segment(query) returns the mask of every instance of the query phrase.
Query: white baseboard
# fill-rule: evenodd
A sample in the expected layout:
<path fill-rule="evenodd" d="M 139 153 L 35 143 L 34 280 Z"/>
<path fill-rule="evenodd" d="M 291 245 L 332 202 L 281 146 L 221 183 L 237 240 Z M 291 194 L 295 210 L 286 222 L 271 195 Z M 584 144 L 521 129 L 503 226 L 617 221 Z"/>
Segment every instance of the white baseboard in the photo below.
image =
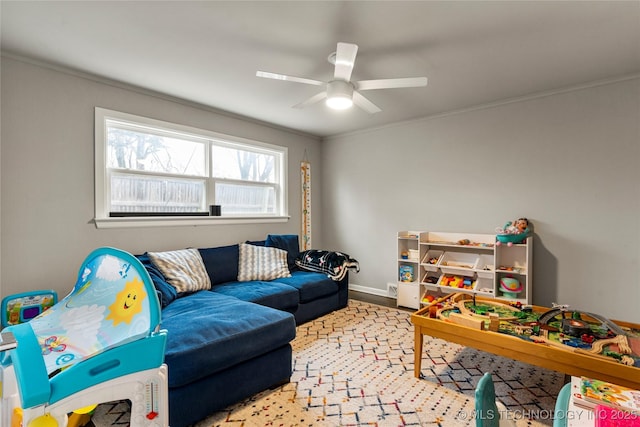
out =
<path fill-rule="evenodd" d="M 386 289 L 382 289 L 369 287 L 358 285 L 353 284 L 349 283 L 349 289 L 355 291 L 361 292 L 378 296 L 389 297 L 389 296 Z"/>

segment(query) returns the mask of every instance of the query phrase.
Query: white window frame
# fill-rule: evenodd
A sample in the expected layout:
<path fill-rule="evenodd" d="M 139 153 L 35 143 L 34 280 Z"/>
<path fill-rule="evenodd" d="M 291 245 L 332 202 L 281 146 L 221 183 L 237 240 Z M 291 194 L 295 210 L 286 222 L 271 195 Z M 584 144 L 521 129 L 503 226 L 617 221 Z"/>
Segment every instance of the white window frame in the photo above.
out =
<path fill-rule="evenodd" d="M 288 149 L 285 147 L 168 122 L 102 108 L 96 106 L 95 111 L 95 214 L 94 221 L 97 228 L 111 228 L 172 226 L 183 225 L 187 226 L 253 223 L 268 223 L 285 222 L 289 220 L 288 209 Z M 212 204 L 215 182 L 228 182 L 262 186 L 262 183 L 218 178 L 213 178 L 210 172 L 211 152 L 210 147 L 214 144 L 240 148 L 244 147 L 252 151 L 275 153 L 281 159 L 277 163 L 274 171 L 280 184 L 276 188 L 276 201 L 279 213 L 275 214 L 264 214 L 209 216 L 183 216 L 109 217 L 110 195 L 110 181 L 109 170 L 106 165 L 107 155 L 107 120 L 113 120 L 148 126 L 187 135 L 191 138 L 207 141 L 206 158 L 208 176 L 202 177 L 207 183 L 207 204 Z"/>

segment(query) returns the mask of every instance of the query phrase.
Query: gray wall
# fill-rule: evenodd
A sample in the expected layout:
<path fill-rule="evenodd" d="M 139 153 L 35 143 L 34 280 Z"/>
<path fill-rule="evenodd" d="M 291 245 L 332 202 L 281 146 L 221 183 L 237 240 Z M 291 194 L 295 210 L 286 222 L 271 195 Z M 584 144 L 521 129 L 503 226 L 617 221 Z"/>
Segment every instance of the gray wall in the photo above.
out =
<path fill-rule="evenodd" d="M 0 215 L 1 254 L 0 295 L 51 287 L 64 295 L 75 282 L 78 266 L 90 250 L 106 244 L 134 252 L 227 244 L 264 237 L 267 233 L 300 233 L 300 186 L 297 166 L 307 148 L 313 171 L 314 247 L 345 250 L 361 262 L 362 272 L 350 278 L 356 288 L 386 294 L 386 283 L 396 281 L 395 232 L 405 229 L 489 233 L 516 216 L 528 216 L 535 226 L 534 277 L 534 303 L 547 305 L 554 301 L 617 318 L 639 321 L 640 281 L 640 128 L 640 82 L 638 78 L 558 93 L 331 138 L 324 141 L 142 91 L 5 57 L 1 58 L 1 114 Z M 290 222 L 270 224 L 96 230 L 93 224 L 93 113 L 95 105 L 289 147 Z"/>
<path fill-rule="evenodd" d="M 527 216 L 535 226 L 533 288 L 534 304 L 545 305 L 555 302 L 625 320 L 640 321 L 640 154 L 640 78 L 629 79 L 542 96 L 330 138 L 324 141 L 322 151 L 324 203 L 322 213 L 326 246 L 342 249 L 360 261 L 362 273 L 351 276 L 351 283 L 370 292 L 386 293 L 386 283 L 396 281 L 396 232 L 406 230 L 493 233 L 496 227 L 520 216 Z"/>
<path fill-rule="evenodd" d="M 268 233 L 300 233 L 300 182 L 298 166 L 306 149 L 312 165 L 313 183 L 312 206 L 320 206 L 320 143 L 318 139 L 213 111 L 148 92 L 28 63 L 15 58 L 3 57 L 1 65 L 1 187 L 0 191 L 2 211 L 0 223 L 2 263 L 0 290 L 2 296 L 21 291 L 52 288 L 64 296 L 74 285 L 79 265 L 89 252 L 99 246 L 113 246 L 135 253 L 151 250 L 166 250 L 188 247 L 204 247 L 235 243 L 249 239 L 264 239 Z M 186 227 L 113 229 L 97 229 L 92 222 L 94 215 L 94 110 L 97 106 L 289 147 L 289 198 L 290 222 L 275 224 L 225 225 Z M 315 215 L 313 225 L 314 243 L 320 244 L 321 228 L 320 215 Z"/>

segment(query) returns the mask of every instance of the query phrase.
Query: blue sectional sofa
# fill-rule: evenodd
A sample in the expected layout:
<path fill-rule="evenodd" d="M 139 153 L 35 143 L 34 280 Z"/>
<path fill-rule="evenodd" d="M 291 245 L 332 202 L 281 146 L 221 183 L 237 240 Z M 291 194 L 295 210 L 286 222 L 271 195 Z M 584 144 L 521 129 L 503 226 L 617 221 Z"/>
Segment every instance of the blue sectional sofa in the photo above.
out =
<path fill-rule="evenodd" d="M 264 241 L 250 243 L 255 246 L 273 247 L 287 251 L 287 265 L 291 276 L 265 280 L 238 281 L 240 244 L 198 250 L 211 284 L 209 289 L 192 292 L 179 292 L 153 260 L 153 253 L 138 256 L 149 273 L 158 292 L 162 307 L 161 328 L 168 331 L 165 358 L 169 374 L 169 414 L 171 427 L 182 427 L 192 424 L 225 407 L 264 390 L 289 382 L 292 366 L 292 352 L 290 341 L 294 339 L 297 325 L 346 306 L 348 299 L 348 274 L 336 281 L 321 273 L 301 270 L 295 263 L 298 252 L 297 235 L 270 236 Z"/>

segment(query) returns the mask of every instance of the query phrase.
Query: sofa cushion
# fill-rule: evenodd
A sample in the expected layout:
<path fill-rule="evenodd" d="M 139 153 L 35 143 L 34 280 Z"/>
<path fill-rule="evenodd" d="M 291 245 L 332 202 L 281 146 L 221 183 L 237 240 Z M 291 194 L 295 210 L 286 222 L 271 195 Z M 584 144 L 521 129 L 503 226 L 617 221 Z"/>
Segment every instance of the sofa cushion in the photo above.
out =
<path fill-rule="evenodd" d="M 233 281 L 237 280 L 238 273 L 239 253 L 239 244 L 203 249 L 198 249 L 210 278 L 212 285 Z"/>
<path fill-rule="evenodd" d="M 175 287 L 178 292 L 194 292 L 200 290 L 211 289 L 211 283 L 202 259 L 198 250 L 191 248 L 172 251 L 160 252 L 149 252 L 147 253 L 151 261 L 160 271 L 166 279 L 168 283 Z"/>
<path fill-rule="evenodd" d="M 289 270 L 293 269 L 296 266 L 295 261 L 300 251 L 299 246 L 298 235 L 273 235 L 269 234 L 264 244 L 268 247 L 273 247 L 281 249 L 287 251 L 287 262 Z"/>
<path fill-rule="evenodd" d="M 312 301 L 318 298 L 337 293 L 338 291 L 338 284 L 332 280 L 325 274 L 313 272 L 301 271 L 296 271 L 288 278 L 279 278 L 274 281 L 291 286 L 297 289 L 299 293 L 301 303 Z"/>
<path fill-rule="evenodd" d="M 244 243 L 240 243 L 239 248 L 238 281 L 268 280 L 272 280 L 279 277 L 288 277 L 290 274 L 287 264 L 287 252 L 278 248 L 270 247 L 262 247 Z"/>
<path fill-rule="evenodd" d="M 141 262 L 149 274 L 157 291 L 161 305 L 164 308 L 178 297 L 178 294 L 175 288 L 168 283 L 162 274 L 153 264 L 149 258 L 147 253 L 136 256 Z"/>
<path fill-rule="evenodd" d="M 169 387 L 179 387 L 271 351 L 289 343 L 295 336 L 295 320 L 291 314 L 208 291 L 200 291 L 176 300 L 162 311 L 161 328 L 168 330 L 165 357 L 169 372 Z"/>
<path fill-rule="evenodd" d="M 291 286 L 273 281 L 268 282 L 262 281 L 256 281 L 240 282 L 236 281 L 213 286 L 211 290 L 214 292 L 234 297 L 240 300 L 251 302 L 262 305 L 281 310 L 290 311 L 294 311 L 298 306 L 300 299 L 298 290 Z"/>

